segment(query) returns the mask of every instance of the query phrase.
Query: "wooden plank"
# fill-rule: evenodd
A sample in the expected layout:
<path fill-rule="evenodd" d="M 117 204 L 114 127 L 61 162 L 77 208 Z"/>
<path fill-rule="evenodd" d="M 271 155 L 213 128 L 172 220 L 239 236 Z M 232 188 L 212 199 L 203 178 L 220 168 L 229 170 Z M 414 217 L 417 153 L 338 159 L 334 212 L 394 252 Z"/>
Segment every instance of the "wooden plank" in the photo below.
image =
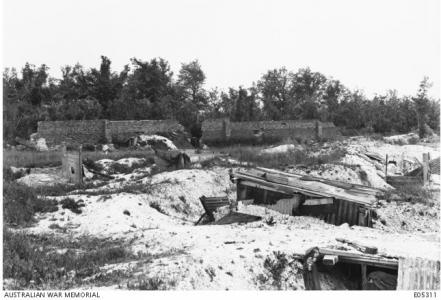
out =
<path fill-rule="evenodd" d="M 264 173 L 264 176 L 262 176 L 268 180 L 268 181 L 282 184 L 286 184 L 285 185 L 289 183 L 287 177 L 284 177 L 280 175 L 268 173 Z"/>
<path fill-rule="evenodd" d="M 349 205 L 348 201 L 342 201 L 343 205 L 342 215 L 342 219 L 341 222 L 343 223 L 347 223 L 348 221 L 347 212 L 348 214 L 348 205 Z"/>
<path fill-rule="evenodd" d="M 316 261 L 318 257 L 319 253 L 317 248 L 314 248 L 307 251 L 305 256 L 303 260 L 303 276 L 306 290 L 321 290 L 319 275 L 317 268 Z"/>
<path fill-rule="evenodd" d="M 349 202 L 347 204 L 347 210 L 346 217 L 348 225 L 351 226 L 355 224 L 352 223 L 353 215 L 353 203 Z"/>
<path fill-rule="evenodd" d="M 362 290 L 365 285 L 366 285 L 367 281 L 367 271 L 366 264 L 361 264 L 361 282 Z"/>
<path fill-rule="evenodd" d="M 237 187 L 237 200 L 247 199 L 247 188 L 246 186 L 241 183 L 243 182 L 238 182 Z"/>
<path fill-rule="evenodd" d="M 429 183 L 429 153 L 423 153 L 423 184 L 426 185 Z"/>
<path fill-rule="evenodd" d="M 266 190 L 263 190 L 263 202 L 266 203 L 267 203 L 268 194 L 268 190 L 264 189 Z"/>
<path fill-rule="evenodd" d="M 279 174 L 285 177 L 292 178 L 300 179 L 306 181 L 317 181 L 340 187 L 343 187 L 347 189 L 359 189 L 362 191 L 369 192 L 374 194 L 382 191 L 376 188 L 370 187 L 364 185 L 349 183 L 333 180 L 313 176 L 309 175 L 302 175 L 294 173 L 283 172 L 278 170 L 271 169 L 259 167 L 256 167 L 257 170 L 264 172 Z"/>
<path fill-rule="evenodd" d="M 366 219 L 366 209 L 362 207 L 359 207 L 358 220 L 358 225 L 361 226 L 367 226 Z"/>
<path fill-rule="evenodd" d="M 255 216 L 253 215 L 236 212 L 231 212 L 214 223 L 214 225 L 224 225 L 236 223 L 246 223 L 258 221 L 262 219 L 260 216 Z"/>
<path fill-rule="evenodd" d="M 319 248 L 320 254 L 325 255 L 336 255 L 339 257 L 339 261 L 342 262 L 355 263 L 360 264 L 365 263 L 363 264 L 374 266 L 392 269 L 398 269 L 398 259 L 385 258 L 377 255 L 371 255 L 360 253 L 349 252 L 341 250 L 332 249 L 326 248 Z"/>
<path fill-rule="evenodd" d="M 433 260 L 418 258 L 405 257 L 399 259 L 398 269 L 397 290 L 440 290 L 440 264 L 439 260 Z"/>
<path fill-rule="evenodd" d="M 307 206 L 309 205 L 313 206 L 314 205 L 320 205 L 329 204 L 333 204 L 334 200 L 333 198 L 316 198 L 312 199 L 308 199 L 302 204 Z"/>
<path fill-rule="evenodd" d="M 378 248 L 374 246 L 368 245 L 342 238 L 336 238 L 337 241 L 343 243 L 347 244 L 352 247 L 361 252 L 368 254 L 377 254 L 378 252 Z"/>
<path fill-rule="evenodd" d="M 359 193 L 352 191 L 349 193 L 344 189 L 332 186 L 319 182 L 311 182 L 305 181 L 295 178 L 289 178 L 288 184 L 284 184 L 269 182 L 262 177 L 264 173 L 252 169 L 251 171 L 243 172 L 238 171 L 234 173 L 234 177 L 268 186 L 286 193 L 305 193 L 314 194 L 323 197 L 331 197 L 355 202 L 367 205 L 371 205 L 376 202 L 375 196 L 367 194 Z"/>
<path fill-rule="evenodd" d="M 338 256 L 336 255 L 325 255 L 322 260 L 322 263 L 325 265 L 335 265 L 338 261 Z"/>
<path fill-rule="evenodd" d="M 331 213 L 330 222 L 328 223 L 332 224 L 335 224 L 335 221 L 336 217 L 335 219 L 336 214 L 335 205 L 334 206 L 334 211 L 335 212 Z"/>

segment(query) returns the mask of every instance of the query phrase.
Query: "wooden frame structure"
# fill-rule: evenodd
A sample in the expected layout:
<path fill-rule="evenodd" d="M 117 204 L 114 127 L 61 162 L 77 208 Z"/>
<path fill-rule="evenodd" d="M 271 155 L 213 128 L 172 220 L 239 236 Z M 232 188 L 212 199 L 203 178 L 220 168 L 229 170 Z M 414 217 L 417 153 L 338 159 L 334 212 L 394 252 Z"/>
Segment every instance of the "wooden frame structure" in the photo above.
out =
<path fill-rule="evenodd" d="M 67 178 L 71 182 L 78 184 L 83 184 L 83 174 L 82 151 L 82 147 L 80 144 L 78 151 L 68 151 L 65 143 L 63 143 L 61 148 L 62 156 L 61 154 L 62 162 L 62 170 L 63 176 Z"/>
<path fill-rule="evenodd" d="M 369 266 L 393 270 L 398 270 L 399 260 L 396 258 L 387 258 L 377 254 L 368 254 L 357 252 L 352 252 L 326 248 L 313 248 L 313 259 L 311 259 L 312 250 L 307 250 L 303 259 L 304 265 L 304 272 L 303 276 L 306 290 L 320 290 L 321 288 L 318 279 L 317 263 L 321 263 L 325 265 L 332 266 L 338 263 L 347 263 L 360 265 L 361 275 L 360 287 L 364 287 L 367 281 L 367 267 Z"/>
<path fill-rule="evenodd" d="M 200 199 L 202 205 L 205 211 L 205 212 L 195 224 L 196 225 L 198 225 L 202 220 L 205 216 L 208 216 L 210 222 L 216 221 L 215 220 L 213 213 L 217 209 L 224 206 L 228 206 L 231 204 L 230 203 L 227 197 L 209 197 L 201 196 Z"/>
<path fill-rule="evenodd" d="M 385 172 L 386 182 L 392 186 L 397 187 L 407 185 L 422 185 L 426 186 L 430 183 L 431 165 L 435 166 L 437 162 L 439 167 L 439 158 L 432 161 L 430 159 L 430 153 L 423 153 L 423 161 L 421 166 L 413 170 L 402 175 L 391 175 L 393 176 L 388 175 L 388 165 L 393 161 L 389 161 L 388 155 L 386 155 L 385 164 Z"/>
<path fill-rule="evenodd" d="M 267 203 L 272 201 L 274 197 L 283 198 L 289 198 L 299 194 L 302 198 L 302 202 L 296 210 L 293 206 L 293 214 L 310 215 L 318 217 L 329 223 L 337 225 L 344 223 L 348 223 L 349 225 L 372 226 L 372 208 L 377 200 L 377 196 L 383 192 L 374 188 L 356 184 L 352 184 L 341 182 L 310 176 L 306 176 L 263 168 L 258 168 L 247 170 L 234 172 L 230 174 L 231 180 L 237 184 L 237 201 L 254 199 L 254 204 L 258 205 Z"/>

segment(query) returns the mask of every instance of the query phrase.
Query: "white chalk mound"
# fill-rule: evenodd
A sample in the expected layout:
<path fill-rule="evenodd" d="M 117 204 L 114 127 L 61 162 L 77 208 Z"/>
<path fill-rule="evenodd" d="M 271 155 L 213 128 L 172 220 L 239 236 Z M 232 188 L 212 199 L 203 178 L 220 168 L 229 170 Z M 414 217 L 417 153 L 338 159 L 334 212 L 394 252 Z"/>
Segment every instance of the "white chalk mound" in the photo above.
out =
<path fill-rule="evenodd" d="M 178 149 L 174 144 L 172 141 L 165 137 L 157 135 L 139 135 L 138 138 L 138 143 L 142 146 L 146 145 L 150 145 L 153 149 L 158 150 L 174 150 Z"/>

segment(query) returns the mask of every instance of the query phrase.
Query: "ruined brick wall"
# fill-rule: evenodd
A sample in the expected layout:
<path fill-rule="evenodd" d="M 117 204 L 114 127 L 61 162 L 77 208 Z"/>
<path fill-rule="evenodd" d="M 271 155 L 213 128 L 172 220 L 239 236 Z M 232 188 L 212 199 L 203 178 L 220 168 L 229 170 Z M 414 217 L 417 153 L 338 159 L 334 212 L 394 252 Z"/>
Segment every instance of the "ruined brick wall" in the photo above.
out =
<path fill-rule="evenodd" d="M 203 121 L 202 126 L 202 132 L 203 136 L 202 137 L 203 141 L 207 143 L 225 140 L 231 135 L 231 124 L 228 119 L 220 118 L 222 119 L 212 119 Z"/>
<path fill-rule="evenodd" d="M 341 136 L 341 134 L 337 127 L 331 122 L 322 122 L 322 135 L 324 138 L 333 139 Z"/>
<path fill-rule="evenodd" d="M 203 137 L 202 135 L 203 142 L 208 143 L 231 140 L 234 141 L 248 141 L 252 139 L 260 138 L 264 140 L 282 140 L 288 138 L 316 138 L 317 136 L 329 138 L 334 138 L 339 134 L 337 129 L 333 123 L 328 122 L 324 123 L 316 120 L 291 120 L 279 121 L 231 122 L 227 121 L 228 126 L 225 126 L 225 119 L 215 119 L 213 120 L 207 120 L 203 122 L 202 127 Z M 231 130 L 228 135 L 224 132 L 227 127 Z"/>
<path fill-rule="evenodd" d="M 98 120 L 81 120 L 77 121 L 42 121 L 38 122 L 38 136 L 45 138 L 48 145 L 51 146 L 58 145 L 65 141 L 68 145 L 89 144 L 94 144 L 109 143 L 117 141 L 123 142 L 132 136 L 139 133 L 150 134 L 154 134 L 160 132 L 169 132 L 173 131 L 184 130 L 184 127 L 174 120 L 134 120 L 120 121 Z"/>
<path fill-rule="evenodd" d="M 315 138 L 316 126 L 315 121 L 296 121 L 288 120 L 286 121 L 270 121 L 248 122 L 232 122 L 231 125 L 232 130 L 231 135 L 231 139 L 243 139 L 261 133 L 264 138 L 270 137 L 274 138 L 276 137 L 282 139 L 291 137 L 292 138 L 298 137 L 307 138 Z"/>
<path fill-rule="evenodd" d="M 139 134 L 155 134 L 161 132 L 183 131 L 184 127 L 174 120 L 124 120 L 122 121 L 109 121 L 108 128 L 113 142 L 114 141 L 121 142 L 125 142 L 129 138 L 134 135 Z"/>
<path fill-rule="evenodd" d="M 65 141 L 68 144 L 92 144 L 104 142 L 105 136 L 105 126 L 106 120 L 73 120 L 71 121 L 42 121 L 38 122 L 38 136 L 45 138 L 48 145 L 51 146 L 58 145 Z"/>

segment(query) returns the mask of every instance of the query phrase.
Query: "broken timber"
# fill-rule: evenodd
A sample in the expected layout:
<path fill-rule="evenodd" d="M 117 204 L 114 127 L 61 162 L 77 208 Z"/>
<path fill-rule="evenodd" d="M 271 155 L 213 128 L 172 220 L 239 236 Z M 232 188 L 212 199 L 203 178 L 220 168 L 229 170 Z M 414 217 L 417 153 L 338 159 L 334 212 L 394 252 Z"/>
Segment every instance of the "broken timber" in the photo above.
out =
<path fill-rule="evenodd" d="M 361 185 L 347 183 L 315 177 L 283 172 L 264 168 L 257 168 L 244 171 L 236 171 L 231 174 L 231 180 L 237 184 L 237 201 L 253 198 L 249 196 L 257 191 L 262 192 L 259 201 L 255 200 L 254 204 L 267 203 L 269 193 L 292 196 L 302 194 L 306 199 L 300 206 L 298 210 L 300 214 L 317 216 L 329 223 L 339 225 L 343 223 L 348 223 L 349 225 L 372 226 L 371 213 L 372 207 L 377 201 L 377 196 L 383 192 L 374 188 Z M 293 205 L 293 210 L 296 209 Z"/>

